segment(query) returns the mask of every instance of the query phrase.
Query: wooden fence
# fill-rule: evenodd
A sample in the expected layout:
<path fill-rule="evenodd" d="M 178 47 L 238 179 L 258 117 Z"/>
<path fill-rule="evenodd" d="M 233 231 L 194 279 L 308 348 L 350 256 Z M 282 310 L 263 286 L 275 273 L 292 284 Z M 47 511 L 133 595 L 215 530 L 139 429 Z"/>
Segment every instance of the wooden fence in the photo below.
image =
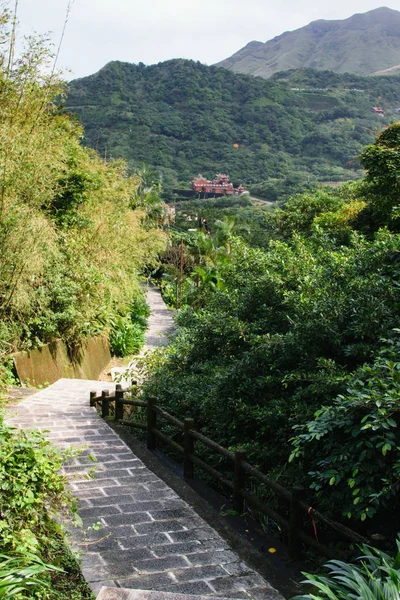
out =
<path fill-rule="evenodd" d="M 114 419 L 129 427 L 140 429 L 147 432 L 147 449 L 154 450 L 159 439 L 183 457 L 183 474 L 185 479 L 194 478 L 194 466 L 198 467 L 210 475 L 231 492 L 235 511 L 243 513 L 247 504 L 254 507 L 263 514 L 271 518 L 288 532 L 289 553 L 292 558 L 300 558 L 303 543 L 329 558 L 334 558 L 334 554 L 328 547 L 318 541 L 315 520 L 321 522 L 338 533 L 342 538 L 351 543 L 372 543 L 368 539 L 340 523 L 330 519 L 311 506 L 304 500 L 304 489 L 295 487 L 290 491 L 267 476 L 247 462 L 245 450 L 239 449 L 232 452 L 195 430 L 193 419 L 187 418 L 181 421 L 158 406 L 155 398 L 151 397 L 146 401 L 124 398 L 125 391 L 120 385 L 116 385 L 115 394 L 111 395 L 105 389 L 99 397 L 95 391 L 90 392 L 90 406 L 100 405 L 102 418 L 110 417 L 110 406 L 113 402 Z M 228 478 L 194 454 L 197 440 L 219 455 L 232 461 L 232 479 Z M 274 492 L 287 508 L 284 517 L 247 489 L 246 482 L 250 476 Z M 183 445 L 179 444 L 157 428 L 158 418 L 162 419 L 183 433 Z M 139 407 L 146 409 L 146 423 L 124 419 L 124 406 Z M 304 520 L 312 521 L 315 536 L 313 537 L 304 530 Z"/>

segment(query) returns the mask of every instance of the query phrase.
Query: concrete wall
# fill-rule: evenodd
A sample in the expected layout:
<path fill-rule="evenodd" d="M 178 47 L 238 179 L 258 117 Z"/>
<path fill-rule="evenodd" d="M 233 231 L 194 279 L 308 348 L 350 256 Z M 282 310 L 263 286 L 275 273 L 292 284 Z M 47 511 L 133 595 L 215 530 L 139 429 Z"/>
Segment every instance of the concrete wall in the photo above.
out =
<path fill-rule="evenodd" d="M 35 386 L 53 383 L 61 378 L 89 379 L 97 380 L 99 376 L 111 359 L 108 341 L 105 336 L 99 336 L 87 340 L 81 347 L 73 361 L 69 357 L 66 345 L 60 340 L 48 344 L 39 349 L 28 352 L 19 352 L 14 355 L 14 362 L 19 380 L 24 384 Z"/>

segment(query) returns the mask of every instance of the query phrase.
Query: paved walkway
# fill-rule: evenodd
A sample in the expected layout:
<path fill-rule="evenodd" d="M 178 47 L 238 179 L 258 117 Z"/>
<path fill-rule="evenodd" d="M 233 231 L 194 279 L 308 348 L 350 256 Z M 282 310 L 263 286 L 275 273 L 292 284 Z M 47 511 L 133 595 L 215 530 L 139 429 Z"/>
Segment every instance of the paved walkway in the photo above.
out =
<path fill-rule="evenodd" d="M 151 350 L 168 343 L 168 335 L 174 332 L 173 313 L 167 308 L 163 300 L 159 289 L 149 283 L 146 299 L 151 311 L 148 321 L 148 329 L 146 335 L 146 343 L 144 347 L 144 351 Z"/>
<path fill-rule="evenodd" d="M 110 369 L 112 380 L 121 383 L 123 387 L 130 387 L 132 379 L 141 380 L 137 375 L 133 377 L 127 373 L 127 369 L 134 369 L 138 358 L 144 355 L 146 352 L 154 350 L 158 347 L 167 345 L 169 340 L 168 336 L 174 332 L 174 328 L 173 313 L 167 307 L 162 297 L 159 289 L 151 284 L 147 285 L 146 300 L 151 312 L 148 321 L 148 325 L 145 344 L 139 355 L 131 360 L 127 366 L 115 366 Z"/>
<path fill-rule="evenodd" d="M 72 530 L 73 545 L 82 551 L 83 573 L 96 593 L 104 586 L 236 598 L 254 598 L 258 600 L 276 600 L 282 598 L 261 576 L 253 571 L 228 547 L 226 542 L 162 481 L 143 464 L 89 404 L 89 390 L 99 391 L 113 384 L 95 381 L 61 379 L 50 387 L 9 408 L 7 422 L 23 428 L 33 427 L 48 431 L 47 435 L 58 447 L 65 448 L 71 445 L 84 447 L 83 453 L 65 468 L 73 493 L 80 501 L 79 512 L 86 530 Z M 86 529 L 98 523 L 102 524 L 99 531 Z M 90 478 L 87 471 L 95 466 L 95 474 Z M 89 459 L 89 454 L 97 458 L 96 464 Z"/>

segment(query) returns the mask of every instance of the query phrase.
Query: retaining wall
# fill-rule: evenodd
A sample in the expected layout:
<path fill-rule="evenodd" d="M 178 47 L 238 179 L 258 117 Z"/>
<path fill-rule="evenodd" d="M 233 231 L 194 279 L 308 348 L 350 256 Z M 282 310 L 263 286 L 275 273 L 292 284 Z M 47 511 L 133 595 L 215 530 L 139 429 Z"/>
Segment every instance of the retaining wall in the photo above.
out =
<path fill-rule="evenodd" d="M 13 357 L 17 374 L 22 384 L 36 386 L 53 383 L 62 378 L 97 380 L 99 376 L 111 359 L 108 341 L 105 336 L 98 336 L 85 341 L 72 360 L 69 355 L 66 344 L 59 339 L 40 348 L 27 352 L 17 352 Z"/>

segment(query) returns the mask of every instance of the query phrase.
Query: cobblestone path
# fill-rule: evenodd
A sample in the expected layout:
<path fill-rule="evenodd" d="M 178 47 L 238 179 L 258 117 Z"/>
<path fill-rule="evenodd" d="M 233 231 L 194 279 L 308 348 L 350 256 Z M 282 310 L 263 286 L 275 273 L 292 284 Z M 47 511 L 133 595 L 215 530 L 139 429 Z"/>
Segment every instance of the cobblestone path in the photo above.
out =
<path fill-rule="evenodd" d="M 74 495 L 79 498 L 79 511 L 85 530 L 72 529 L 72 545 L 82 552 L 83 573 L 95 593 L 105 586 L 232 598 L 253 598 L 257 600 L 283 599 L 261 576 L 250 569 L 215 531 L 203 520 L 170 488 L 144 465 L 89 404 L 89 390 L 99 391 L 113 384 L 95 381 L 61 379 L 50 387 L 9 408 L 7 418 L 8 423 L 25 428 L 33 427 L 47 431 L 48 437 L 59 447 L 82 446 L 86 449 L 65 468 Z M 101 522 L 99 531 L 86 529 Z M 91 479 L 88 472 L 93 466 L 96 470 Z M 97 462 L 93 463 L 88 455 L 96 456 Z"/>

